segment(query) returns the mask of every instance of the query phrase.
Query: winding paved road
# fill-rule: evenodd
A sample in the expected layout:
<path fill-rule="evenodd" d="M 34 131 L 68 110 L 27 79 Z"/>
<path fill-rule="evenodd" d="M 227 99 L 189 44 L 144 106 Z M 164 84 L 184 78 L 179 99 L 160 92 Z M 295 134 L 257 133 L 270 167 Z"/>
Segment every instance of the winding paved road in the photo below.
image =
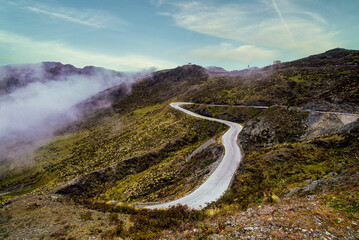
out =
<path fill-rule="evenodd" d="M 180 102 L 169 104 L 174 108 L 196 117 L 212 121 L 216 121 L 227 125 L 231 128 L 222 136 L 222 143 L 225 149 L 225 154 L 221 162 L 214 172 L 210 175 L 208 179 L 193 192 L 181 198 L 172 201 L 154 205 L 145 206 L 145 208 L 151 209 L 166 208 L 179 204 L 186 205 L 194 209 L 202 209 L 209 203 L 218 200 L 221 196 L 228 188 L 235 173 L 242 159 L 242 155 L 239 147 L 237 144 L 237 139 L 238 135 L 242 129 L 242 125 L 228 121 L 202 116 L 182 108 L 180 105 L 191 104 L 193 103 Z M 346 113 L 325 111 L 307 110 L 301 110 L 303 111 L 323 113 L 329 113 L 348 116 L 355 117 L 354 122 L 359 116 L 359 114 L 355 113 Z M 242 106 L 245 107 L 251 107 L 264 109 L 269 107 L 267 106 Z M 217 106 L 228 106 L 226 105 L 214 105 Z"/>
<path fill-rule="evenodd" d="M 228 188 L 235 173 L 242 159 L 242 155 L 239 147 L 237 143 L 237 139 L 238 135 L 242 129 L 242 125 L 228 121 L 208 117 L 202 116 L 180 107 L 180 105 L 191 104 L 191 103 L 178 102 L 176 103 L 170 103 L 171 107 L 177 109 L 195 117 L 227 124 L 230 128 L 222 137 L 222 143 L 225 149 L 225 155 L 217 168 L 208 178 L 208 179 L 193 192 L 183 197 L 176 200 L 160 204 L 148 206 L 144 207 L 150 209 L 167 208 L 178 204 L 187 205 L 191 208 L 196 209 L 202 209 L 209 203 L 218 200 Z"/>

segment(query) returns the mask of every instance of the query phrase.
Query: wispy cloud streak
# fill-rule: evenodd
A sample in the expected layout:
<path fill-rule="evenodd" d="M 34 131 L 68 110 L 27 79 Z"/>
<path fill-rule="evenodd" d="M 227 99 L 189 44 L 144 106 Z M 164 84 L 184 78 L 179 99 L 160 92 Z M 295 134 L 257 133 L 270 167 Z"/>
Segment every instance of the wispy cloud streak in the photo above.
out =
<path fill-rule="evenodd" d="M 102 24 L 98 22 L 96 22 L 90 19 L 81 19 L 77 18 L 61 13 L 54 12 L 48 11 L 33 7 L 28 7 L 26 8 L 34 12 L 47 15 L 53 17 L 57 18 L 71 22 L 85 25 L 90 26 L 96 28 L 103 28 L 106 27 Z"/>
<path fill-rule="evenodd" d="M 276 0 L 272 0 L 273 4 L 274 7 L 278 15 L 286 30 L 293 44 L 296 45 L 296 43 L 293 37 L 293 35 L 288 25 L 285 21 L 282 14 L 277 5 L 275 1 Z"/>
<path fill-rule="evenodd" d="M 98 10 L 90 9 L 83 9 L 79 10 L 72 8 L 67 8 L 50 6 L 41 4 L 40 6 L 39 4 L 34 6 L 24 6 L 23 8 L 27 10 L 35 13 L 44 15 L 48 16 L 52 18 L 58 19 L 69 22 L 83 25 L 94 28 L 101 29 L 113 29 L 126 24 L 124 21 L 116 16 L 114 16 L 107 12 Z"/>
<path fill-rule="evenodd" d="M 317 13 L 303 9 L 292 1 L 284 1 L 280 6 L 278 0 L 259 0 L 245 3 L 217 4 L 198 1 L 175 3 L 172 4 L 175 10 L 160 14 L 172 17 L 177 26 L 196 32 L 223 39 L 228 39 L 236 42 L 240 45 L 255 46 L 262 48 L 270 48 L 300 52 L 304 55 L 309 54 L 320 51 L 339 45 L 333 37 L 336 33 L 328 30 L 330 27 L 324 18 Z"/>

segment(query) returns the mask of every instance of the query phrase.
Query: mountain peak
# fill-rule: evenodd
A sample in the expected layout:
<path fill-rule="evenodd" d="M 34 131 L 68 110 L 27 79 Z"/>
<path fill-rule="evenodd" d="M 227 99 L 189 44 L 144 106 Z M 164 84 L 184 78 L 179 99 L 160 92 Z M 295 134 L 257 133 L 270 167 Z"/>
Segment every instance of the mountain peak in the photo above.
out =
<path fill-rule="evenodd" d="M 220 72 L 227 72 L 227 70 L 223 69 L 225 68 L 215 66 L 211 66 L 206 68 L 207 70 L 208 71 L 213 73 L 217 72 L 215 73 Z"/>

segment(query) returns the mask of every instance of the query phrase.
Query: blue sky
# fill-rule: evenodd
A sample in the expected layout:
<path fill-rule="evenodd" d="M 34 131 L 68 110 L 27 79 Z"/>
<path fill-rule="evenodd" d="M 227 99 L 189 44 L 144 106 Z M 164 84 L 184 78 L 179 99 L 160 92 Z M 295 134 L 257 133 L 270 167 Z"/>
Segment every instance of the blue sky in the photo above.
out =
<path fill-rule="evenodd" d="M 359 27 L 358 0 L 235 0 L 175 1 L 169 0 L 52 0 L 0 0 L 0 65 L 34 63 L 45 61 L 56 61 L 72 64 L 78 67 L 93 65 L 121 71 L 135 71 L 154 67 L 158 69 L 171 68 L 191 62 L 204 66 L 221 66 L 228 70 L 243 69 L 249 65 L 261 67 L 271 64 L 276 59 L 287 61 L 322 52 L 337 47 L 352 49 L 359 49 Z"/>

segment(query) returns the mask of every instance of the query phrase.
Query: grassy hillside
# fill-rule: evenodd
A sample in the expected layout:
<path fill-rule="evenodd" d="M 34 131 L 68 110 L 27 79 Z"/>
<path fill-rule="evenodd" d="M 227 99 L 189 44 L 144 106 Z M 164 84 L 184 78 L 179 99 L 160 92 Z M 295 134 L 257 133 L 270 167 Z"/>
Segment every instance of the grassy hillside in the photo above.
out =
<path fill-rule="evenodd" d="M 304 109 L 332 110 L 346 112 L 359 112 L 358 77 L 359 51 L 336 49 L 328 52 L 291 62 L 256 70 L 250 74 L 246 70 L 235 74 L 207 75 L 204 68 L 194 65 L 160 71 L 134 84 L 130 93 L 114 98 L 111 108 L 95 111 L 81 121 L 58 132 L 58 136 L 35 152 L 27 160 L 30 164 L 25 168 L 12 168 L 8 165 L 1 168 L 0 188 L 5 194 L 0 196 L 3 204 L 0 213 L 0 236 L 5 238 L 82 239 L 93 237 L 100 239 L 110 239 L 120 237 L 126 239 L 166 239 L 247 238 L 253 237 L 283 239 L 358 238 L 359 225 L 358 174 L 359 170 L 358 121 L 348 124 L 337 133 L 332 129 L 315 138 L 307 139 L 307 131 L 315 131 L 315 126 Z M 196 119 L 169 107 L 171 101 L 187 101 L 223 104 L 228 106 L 187 105 L 187 108 L 200 114 L 242 123 L 244 127 L 239 137 L 244 157 L 231 187 L 220 200 L 202 211 L 192 211 L 184 207 L 152 211 L 134 208 L 134 204 L 173 199 L 184 195 L 200 184 L 215 168 L 223 153 L 223 147 L 217 142 L 227 128 L 219 123 Z M 116 87 L 100 93 L 93 100 L 116 95 L 120 88 Z M 210 139 L 214 139 L 209 147 L 189 158 L 191 153 Z M 256 109 L 250 105 L 269 105 L 268 109 Z M 53 222 L 52 228 L 48 226 L 47 221 Z M 67 214 L 62 213 L 61 206 Z"/>
<path fill-rule="evenodd" d="M 313 194 L 319 194 L 324 199 L 335 202 L 343 201 L 340 209 L 345 211 L 352 216 L 357 216 L 359 212 L 358 189 L 358 182 L 359 160 L 357 154 L 359 150 L 358 140 L 359 134 L 359 127 L 348 132 L 340 134 L 329 135 L 321 138 L 294 143 L 287 143 L 265 148 L 258 148 L 252 151 L 246 156 L 240 169 L 237 174 L 236 182 L 230 191 L 221 201 L 222 203 L 226 202 L 231 204 L 236 203 L 245 208 L 252 202 L 272 201 L 274 195 L 281 197 L 297 195 L 302 196 Z M 337 197 L 332 199 L 332 194 L 340 193 Z"/>
<path fill-rule="evenodd" d="M 31 168 L 3 176 L 0 186 L 5 189 L 13 186 L 21 192 L 26 191 L 28 185 L 32 189 L 48 183 L 53 182 L 47 189 L 51 188 L 86 173 L 105 168 L 117 164 L 119 168 L 111 181 L 119 180 L 129 175 L 139 173 L 159 163 L 182 159 L 202 143 L 225 129 L 223 125 L 216 123 L 187 117 L 183 114 L 169 107 L 167 103 L 137 110 L 123 116 L 114 115 L 101 125 L 64 137 L 60 137 L 55 141 L 47 146 L 42 148 L 33 155 L 34 163 Z M 139 160 L 139 164 L 133 165 L 131 161 L 125 161 L 135 157 Z"/>
<path fill-rule="evenodd" d="M 359 112 L 358 106 L 359 100 L 358 85 L 359 69 L 357 63 L 359 56 L 359 51 L 352 51 L 340 49 L 336 49 L 322 54 L 302 59 L 297 61 L 285 63 L 260 69 L 248 75 L 244 74 L 236 77 L 217 76 L 213 76 L 210 80 L 198 85 L 185 94 L 185 100 L 202 103 L 258 105 L 271 105 L 275 104 L 279 105 L 296 106 L 326 110 L 339 110 L 350 112 Z"/>
<path fill-rule="evenodd" d="M 247 153 L 251 150 L 286 142 L 294 142 L 299 141 L 306 131 L 307 127 L 307 122 L 308 112 L 301 111 L 297 109 L 278 106 L 273 106 L 266 109 L 260 109 L 252 107 L 240 106 L 221 106 L 199 105 L 194 104 L 186 106 L 186 108 L 200 114 L 211 117 L 237 122 L 244 125 L 243 129 L 239 137 L 239 142 L 243 150 Z"/>
<path fill-rule="evenodd" d="M 170 99 L 175 99 L 182 94 L 186 93 L 195 86 L 199 84 L 204 84 L 207 82 L 208 78 L 204 68 L 196 65 L 187 65 L 173 69 L 160 71 L 155 73 L 150 77 L 146 78 L 132 86 L 131 93 L 122 100 L 113 102 L 113 108 L 120 113 L 164 102 Z"/>
<path fill-rule="evenodd" d="M 0 182 L 0 189 L 6 192 L 11 191 L 5 198 L 22 194 L 38 189 L 42 191 L 59 191 L 66 182 L 90 172 L 97 176 L 94 180 L 91 176 L 80 190 L 76 187 L 73 192 L 63 191 L 68 194 L 84 197 L 98 197 L 119 199 L 125 201 L 146 199 L 151 201 L 160 200 L 165 196 L 173 197 L 177 194 L 183 194 L 193 188 L 200 179 L 210 172 L 207 167 L 194 172 L 202 163 L 218 159 L 222 150 L 220 146 L 214 147 L 219 149 L 216 154 L 209 153 L 203 158 L 187 162 L 186 157 L 199 146 L 211 137 L 218 138 L 220 133 L 227 129 L 224 125 L 188 117 L 184 114 L 171 108 L 168 100 L 187 90 L 189 86 L 207 80 L 203 67 L 193 65 L 160 72 L 134 85 L 130 94 L 126 95 L 121 93 L 121 98 L 112 98 L 118 101 L 113 104 L 115 111 L 107 109 L 92 112 L 85 119 L 57 132 L 61 135 L 47 145 L 42 147 L 26 160 L 26 167 L 14 168 L 10 166 L 3 166 Z M 104 94 L 116 95 L 119 89 L 115 87 L 99 94 L 91 99 L 102 99 Z M 165 175 L 159 174 L 152 174 L 162 168 L 173 170 Z M 135 187 L 134 180 L 143 183 L 135 190 L 128 190 Z M 122 191 L 131 192 L 122 196 Z M 191 177 L 191 181 L 185 180 Z"/>

